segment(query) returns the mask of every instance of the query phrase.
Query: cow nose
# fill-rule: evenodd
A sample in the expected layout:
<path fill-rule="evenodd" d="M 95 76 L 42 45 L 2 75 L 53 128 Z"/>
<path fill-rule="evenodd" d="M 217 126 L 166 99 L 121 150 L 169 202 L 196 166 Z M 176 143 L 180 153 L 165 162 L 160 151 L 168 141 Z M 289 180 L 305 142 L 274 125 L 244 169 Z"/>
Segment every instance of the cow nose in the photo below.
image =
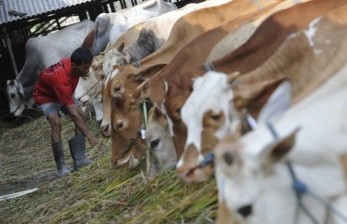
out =
<path fill-rule="evenodd" d="M 252 205 L 248 205 L 241 207 L 236 211 L 240 214 L 245 218 L 246 218 L 250 215 L 252 214 Z"/>

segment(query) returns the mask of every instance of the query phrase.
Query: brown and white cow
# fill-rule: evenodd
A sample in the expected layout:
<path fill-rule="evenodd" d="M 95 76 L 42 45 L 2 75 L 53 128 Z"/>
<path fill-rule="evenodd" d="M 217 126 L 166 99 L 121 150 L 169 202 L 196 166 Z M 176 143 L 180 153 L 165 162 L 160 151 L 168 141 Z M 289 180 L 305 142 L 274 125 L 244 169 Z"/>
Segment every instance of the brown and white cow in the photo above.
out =
<path fill-rule="evenodd" d="M 178 20 L 174 27 L 168 40 L 163 47 L 149 56 L 141 60 L 141 68 L 136 68 L 133 66 L 128 66 L 122 71 L 127 71 L 126 75 L 121 74 L 117 76 L 117 79 L 113 80 L 110 96 L 113 96 L 120 101 L 125 102 L 124 97 L 133 97 L 135 88 L 131 90 L 128 84 L 124 86 L 125 80 L 133 79 L 136 82 L 140 81 L 135 77 L 130 77 L 135 75 L 144 74 L 144 76 L 150 76 L 154 74 L 169 62 L 173 56 L 173 53 L 179 52 L 177 45 L 182 46 L 182 42 L 189 41 L 203 32 L 205 32 L 214 28 L 226 21 L 258 11 L 258 7 L 254 4 L 248 1 L 242 0 L 238 0 L 216 7 L 212 7 L 207 9 L 203 9 L 189 14 Z M 115 158 L 119 158 L 119 155 L 122 150 L 118 145 L 114 145 L 113 150 L 114 154 L 113 161 L 117 165 Z M 118 122 L 117 112 L 112 111 L 113 115 L 111 123 Z M 278 2 L 279 1 L 264 1 L 264 4 L 269 6 Z M 111 134 L 115 141 L 120 141 L 118 136 L 115 134 Z M 128 117 L 132 121 L 137 119 L 131 119 L 130 116 L 125 116 L 124 114 L 118 116 L 124 118 Z M 129 136 L 127 139 L 123 139 L 126 146 L 130 140 Z M 136 134 L 137 129 L 132 129 L 132 135 Z M 231 10 L 235 12 L 234 14 L 227 13 Z M 135 87 L 139 84 L 133 83 L 132 85 Z M 117 105 L 112 105 L 116 111 Z M 141 123 L 137 123 L 137 127 L 140 127 Z M 133 101 L 127 99 L 129 103 Z M 128 121 L 124 121 L 124 123 L 129 123 Z M 132 107 L 136 110 L 138 108 Z M 116 126 L 112 126 L 113 129 Z M 118 106 L 121 105 L 119 102 Z"/>
<path fill-rule="evenodd" d="M 290 38 L 282 49 L 282 56 L 292 58 L 295 63 L 291 64 L 288 69 L 283 65 L 277 65 L 280 70 L 268 69 L 274 72 L 298 73 L 303 76 L 313 76 L 311 80 L 303 80 L 302 88 L 306 90 L 302 99 L 278 115 L 278 102 L 289 101 L 292 96 L 285 85 L 281 85 L 260 112 L 258 128 L 239 138 L 228 135 L 222 139 L 215 149 L 216 176 L 218 187 L 220 209 L 220 217 L 226 217 L 231 216 L 236 223 L 293 223 L 296 218 L 302 223 L 313 223 L 311 219 L 302 212 L 295 216 L 298 202 L 291 187 L 294 181 L 290 173 L 287 161 L 290 161 L 294 173 L 300 182 L 304 184 L 308 190 L 308 194 L 304 194 L 302 202 L 317 223 L 323 222 L 330 223 L 343 223 L 347 216 L 347 194 L 346 175 L 347 171 L 343 166 L 343 159 L 347 154 L 347 147 L 345 139 L 347 125 L 344 112 L 347 108 L 344 103 L 347 99 L 346 85 L 347 81 L 347 26 L 346 5 L 324 16 L 317 18 L 313 33 L 300 32 Z M 318 85 L 312 81 L 316 75 L 331 77 Z M 321 200 L 312 200 L 310 192 Z M 333 209 L 327 208 L 328 203 Z M 292 89 L 296 91 L 293 84 Z M 326 205 L 320 202 L 325 201 Z M 219 223 L 224 223 L 222 219 Z"/>
<path fill-rule="evenodd" d="M 185 151 L 177 166 L 178 171 L 183 179 L 188 182 L 200 182 L 206 180 L 212 173 L 211 165 L 203 168 L 198 166 L 200 162 L 204 160 L 204 156 L 213 149 L 218 140 L 228 133 L 237 133 L 241 134 L 240 130 L 241 116 L 244 111 L 239 108 L 247 108 L 247 112 L 256 118 L 264 102 L 260 99 L 264 92 L 264 87 L 275 85 L 282 79 L 287 78 L 293 81 L 294 91 L 294 99 L 297 100 L 301 97 L 306 94 L 302 85 L 303 80 L 313 83 L 312 85 L 317 86 L 328 78 L 320 73 L 304 75 L 300 71 L 296 71 L 298 64 L 303 63 L 308 67 L 311 66 L 302 59 L 312 52 L 304 47 L 283 53 L 282 50 L 293 36 L 294 31 L 299 32 L 300 30 L 308 36 L 302 40 L 303 45 L 311 41 L 311 35 L 314 33 L 317 20 L 314 19 L 336 8 L 347 3 L 343 1 L 313 1 L 295 6 L 289 9 L 275 14 L 263 23 L 250 40 L 256 37 L 258 31 L 261 31 L 262 26 L 277 23 L 278 27 L 283 21 L 283 28 L 272 32 L 267 31 L 267 35 L 275 37 L 274 33 L 280 36 L 279 40 L 283 38 L 280 42 L 273 39 L 266 48 L 264 44 L 259 49 L 253 48 L 253 52 L 257 50 L 264 52 L 263 56 L 257 58 L 258 62 L 263 61 L 262 65 L 252 71 L 245 73 L 247 67 L 242 67 L 242 63 L 236 64 L 237 60 L 232 60 L 223 67 L 231 66 L 232 70 L 241 72 L 241 76 L 235 77 L 232 73 L 232 85 L 228 84 L 228 78 L 225 74 L 217 72 L 210 72 L 195 81 L 193 88 L 194 90 L 187 100 L 182 110 L 182 119 L 187 126 L 188 132 L 185 147 Z M 305 14 L 306 18 L 297 16 L 300 11 L 310 9 L 311 15 Z M 266 52 L 273 50 L 275 45 L 278 49 L 270 55 L 266 56 Z M 207 96 L 205 90 L 207 88 L 213 90 Z M 329 47 L 329 43 L 322 43 L 322 47 Z M 216 66 L 219 63 L 214 63 L 215 68 L 219 70 Z M 252 46 L 251 43 L 247 44 L 243 46 Z M 212 139 L 213 141 L 206 141 L 206 139 Z M 243 60 L 246 56 L 242 54 Z M 314 57 L 314 55 L 310 55 L 307 57 Z M 258 44 L 261 44 L 258 38 Z M 289 31 L 286 27 L 290 27 Z"/>

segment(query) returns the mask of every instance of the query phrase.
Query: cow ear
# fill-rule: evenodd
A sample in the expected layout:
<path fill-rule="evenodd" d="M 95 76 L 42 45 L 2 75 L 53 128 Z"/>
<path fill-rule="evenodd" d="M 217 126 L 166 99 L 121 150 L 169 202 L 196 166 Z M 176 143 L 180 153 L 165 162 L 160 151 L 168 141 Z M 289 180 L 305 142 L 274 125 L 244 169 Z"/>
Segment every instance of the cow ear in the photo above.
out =
<path fill-rule="evenodd" d="M 154 106 L 153 109 L 153 119 L 154 117 L 156 121 L 157 120 L 162 116 L 163 116 L 163 114 L 160 109 L 156 106 Z"/>
<path fill-rule="evenodd" d="M 19 96 L 22 98 L 24 98 L 25 94 L 24 96 L 24 91 L 23 87 L 21 83 L 17 83 L 16 81 L 15 85 L 16 83 L 16 87 L 18 91 Z"/>
<path fill-rule="evenodd" d="M 125 45 L 123 41 L 121 44 L 117 49 L 117 51 L 122 52 L 124 48 Z"/>
<path fill-rule="evenodd" d="M 295 143 L 296 132 L 297 133 L 299 129 L 298 127 L 288 134 L 277 139 L 276 140 L 276 141 L 265 148 L 261 155 L 261 164 L 263 169 L 268 169 L 272 167 L 274 163 L 275 163 L 283 159 L 290 151 L 293 147 Z"/>
<path fill-rule="evenodd" d="M 286 80 L 281 83 L 271 95 L 263 107 L 259 114 L 258 119 L 258 123 L 266 123 L 282 114 L 289 108 L 291 104 L 292 92 L 292 84 L 287 80 Z"/>
<path fill-rule="evenodd" d="M 118 69 L 119 71 L 123 70 L 120 68 L 123 66 L 118 65 L 114 64 L 116 65 L 113 65 L 113 70 L 114 70 Z"/>
<path fill-rule="evenodd" d="M 136 89 L 134 95 L 134 97 L 138 99 L 139 98 L 140 98 L 144 99 L 149 97 L 149 79 L 147 79 L 141 83 Z"/>

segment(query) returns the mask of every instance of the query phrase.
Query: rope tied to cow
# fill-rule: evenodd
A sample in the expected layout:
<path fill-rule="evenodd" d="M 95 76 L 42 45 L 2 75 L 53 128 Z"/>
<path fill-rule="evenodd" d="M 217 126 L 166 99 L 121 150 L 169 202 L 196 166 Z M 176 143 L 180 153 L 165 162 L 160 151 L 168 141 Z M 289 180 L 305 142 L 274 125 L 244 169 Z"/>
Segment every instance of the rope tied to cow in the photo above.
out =
<path fill-rule="evenodd" d="M 79 101 L 85 96 L 89 94 L 95 87 L 96 89 L 96 87 L 102 80 L 103 79 L 99 79 L 92 87 L 81 96 L 79 97 L 78 98 Z M 93 96 L 93 98 L 97 95 L 101 92 L 101 90 L 99 91 L 95 94 L 95 96 Z"/>
<path fill-rule="evenodd" d="M 347 217 L 340 211 L 336 209 L 336 208 L 321 197 L 314 193 L 315 192 L 310 191 L 306 184 L 298 179 L 293 167 L 293 166 L 290 160 L 286 160 L 286 165 L 289 171 L 290 175 L 292 179 L 292 187 L 295 193 L 297 200 L 298 206 L 295 213 L 295 223 L 298 223 L 300 207 L 304 212 L 314 224 L 319 224 L 318 220 L 314 217 L 307 207 L 303 204 L 303 196 L 306 195 L 310 196 L 320 203 L 324 205 L 326 208 L 327 212 L 329 211 L 333 213 L 340 218 L 343 222 L 347 223 Z M 269 122 L 266 123 L 266 124 L 273 137 L 276 139 L 280 138 L 279 137 L 273 125 Z M 328 223 L 328 217 L 329 219 L 328 215 L 324 223 Z"/>
<path fill-rule="evenodd" d="M 212 71 L 216 71 L 216 70 L 212 62 L 210 61 L 207 62 L 203 65 L 206 71 L 207 72 Z"/>
<path fill-rule="evenodd" d="M 141 65 L 140 61 L 134 61 L 133 63 L 136 68 L 140 68 L 141 66 Z"/>

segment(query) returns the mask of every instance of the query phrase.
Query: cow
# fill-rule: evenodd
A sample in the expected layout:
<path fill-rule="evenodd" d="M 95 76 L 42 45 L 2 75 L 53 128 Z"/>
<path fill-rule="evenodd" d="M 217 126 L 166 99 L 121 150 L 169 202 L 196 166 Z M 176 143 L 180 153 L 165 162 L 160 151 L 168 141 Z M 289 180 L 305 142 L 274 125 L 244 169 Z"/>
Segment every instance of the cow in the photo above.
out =
<path fill-rule="evenodd" d="M 310 51 L 304 58 L 298 58 L 293 60 L 305 61 L 292 66 L 297 68 L 288 71 L 284 68 L 283 72 L 298 72 L 302 74 L 313 74 L 322 73 L 330 78 L 321 83 L 318 87 L 309 80 L 303 80 L 302 87 L 308 91 L 303 96 L 300 101 L 294 104 L 295 98 L 291 92 L 296 90 L 292 82 L 286 81 L 280 85 L 271 96 L 259 113 L 257 120 L 257 127 L 243 136 L 227 135 L 216 145 L 215 154 L 216 177 L 218 188 L 220 212 L 219 217 L 228 217 L 236 223 L 293 223 L 296 219 L 302 223 L 322 223 L 344 223 L 346 219 L 347 204 L 346 165 L 347 145 L 345 140 L 347 123 L 344 112 L 346 108 L 344 103 L 347 99 L 347 92 L 345 86 L 347 79 L 347 41 L 347 18 L 345 14 L 346 5 L 317 19 L 314 33 L 301 32 L 293 36 L 286 47 L 288 51 L 305 48 Z M 309 211 L 297 213 L 297 206 L 301 200 L 302 205 L 298 208 L 305 208 Z M 220 223 L 226 223 L 221 218 Z M 301 194 L 297 198 L 294 194 Z M 293 189 L 289 186 L 298 186 Z"/>
<path fill-rule="evenodd" d="M 231 132 L 242 134 L 247 131 L 240 126 L 242 119 L 246 118 L 252 122 L 251 116 L 257 117 L 263 102 L 266 98 L 256 100 L 261 94 L 264 89 L 270 89 L 276 85 L 280 79 L 287 78 L 296 81 L 300 80 L 296 75 L 302 73 L 296 72 L 291 73 L 261 72 L 268 68 L 272 68 L 279 63 L 283 63 L 283 69 L 289 67 L 295 69 L 290 57 L 284 57 L 278 52 L 276 58 L 274 54 L 290 35 L 301 30 L 308 32 L 314 30 L 315 18 L 328 12 L 344 4 L 344 1 L 313 1 L 300 4 L 283 11 L 276 13 L 263 22 L 254 34 L 246 43 L 225 57 L 212 63 L 217 72 L 209 72 L 202 76 L 194 86 L 194 90 L 185 103 L 181 110 L 182 119 L 187 127 L 186 137 L 182 132 L 174 132 L 176 138 L 186 138 L 183 155 L 177 165 L 177 170 L 184 181 L 189 182 L 202 182 L 213 174 L 212 164 L 202 167 L 198 165 L 218 141 L 224 135 Z M 301 10 L 310 9 L 312 13 L 300 18 L 297 16 Z M 213 103 L 223 95 L 231 101 L 226 100 L 217 105 Z M 175 105 L 167 106 L 168 113 L 177 107 L 177 101 Z M 203 97 L 206 88 L 214 90 L 207 96 Z M 315 77 L 315 83 L 323 82 L 324 78 Z M 299 99 L 300 89 L 295 89 L 295 97 Z M 196 110 L 192 109 L 199 105 L 203 106 Z M 203 74 L 203 68 L 200 68 L 201 72 L 196 74 Z M 276 23 L 277 29 L 271 30 L 275 25 Z M 229 79 L 224 73 L 230 74 Z M 303 58 L 305 53 L 300 52 Z M 301 76 L 304 77 L 310 80 L 306 75 Z M 247 110 L 241 109 L 243 105 Z M 200 99 L 204 99 L 203 105 Z M 311 21 L 311 26 L 307 27 Z M 268 40 L 270 36 L 272 41 Z"/>
<path fill-rule="evenodd" d="M 124 9 L 117 12 L 111 13 L 103 13 L 99 14 L 95 21 L 95 40 L 92 49 L 92 53 L 94 57 L 105 49 L 108 43 L 112 44 L 115 43 L 120 36 L 122 34 L 132 26 L 145 21 L 149 19 L 170 11 L 177 9 L 176 5 L 172 3 L 168 3 L 161 0 L 151 0 L 140 4 L 128 9 Z"/>
<path fill-rule="evenodd" d="M 32 90 L 38 74 L 47 67 L 66 57 L 70 57 L 72 53 L 76 48 L 80 47 L 88 33 L 93 30 L 94 22 L 87 20 L 69 26 L 57 32 L 41 37 L 31 38 L 25 43 L 26 58 L 23 67 L 14 80 L 7 80 L 7 93 L 10 109 L 10 114 L 16 116 L 21 115 L 25 108 L 33 106 L 32 94 Z"/>
<path fill-rule="evenodd" d="M 232 19 L 258 10 L 258 7 L 249 1 L 239 0 L 224 4 L 220 6 L 199 10 L 183 17 L 177 21 L 173 28 L 169 38 L 162 48 L 140 61 L 141 67 L 137 68 L 129 65 L 126 70 L 130 71 L 133 70 L 133 74 L 138 74 L 139 70 L 144 73 L 154 74 L 167 64 L 173 56 L 173 52 L 177 52 L 179 48 L 177 46 L 187 42 L 205 31 L 212 29 L 220 25 L 228 19 Z M 113 80 L 110 96 L 115 96 L 114 101 L 133 102 L 133 100 L 123 98 L 129 97 L 129 94 L 124 93 L 124 91 L 132 92 L 133 90 L 123 87 L 119 79 L 121 75 L 117 75 L 117 79 Z M 112 146 L 113 150 L 112 163 L 117 166 L 117 161 L 120 157 L 123 148 L 120 143 L 121 138 L 115 134 L 131 127 L 122 126 L 121 130 L 114 129 L 117 126 L 112 126 L 112 134 L 113 142 L 118 142 Z M 120 118 L 126 118 L 125 114 L 120 115 L 117 118 L 117 111 L 119 115 L 123 110 L 117 110 L 118 106 L 130 107 L 130 105 L 123 105 L 119 102 L 111 105 L 114 109 L 111 123 L 114 122 L 120 123 Z M 123 144 L 128 145 L 128 143 L 133 137 L 129 138 L 137 133 L 137 129 L 133 129 L 130 135 L 125 139 L 123 139 Z M 242 9 L 239 14 L 230 14 L 228 11 L 239 8 Z M 134 122 L 140 120 L 136 119 L 132 122 L 131 128 L 135 127 Z M 265 1 L 265 4 L 271 5 L 275 2 Z M 126 149 L 130 152 L 133 149 L 131 147 Z M 130 153 L 126 154 L 129 159 Z M 138 113 L 132 113 L 132 115 L 136 115 Z M 130 123 L 124 120 L 124 123 Z M 128 79 L 125 75 L 124 79 Z M 137 126 L 141 126 L 139 122 Z M 189 25 L 189 23 L 194 25 Z"/>

